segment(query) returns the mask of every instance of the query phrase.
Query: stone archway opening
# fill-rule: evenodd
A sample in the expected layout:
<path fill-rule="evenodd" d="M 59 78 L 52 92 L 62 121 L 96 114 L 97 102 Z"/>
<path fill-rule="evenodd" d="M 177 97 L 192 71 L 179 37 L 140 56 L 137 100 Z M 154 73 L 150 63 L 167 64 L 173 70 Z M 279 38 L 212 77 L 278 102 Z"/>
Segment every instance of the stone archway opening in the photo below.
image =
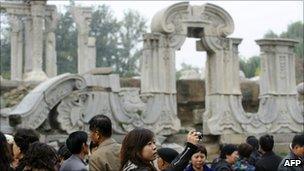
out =
<path fill-rule="evenodd" d="M 176 72 L 176 78 L 177 80 L 181 79 L 184 80 L 203 79 L 205 78 L 204 73 L 205 64 L 206 60 L 206 55 L 207 55 L 205 51 L 197 51 L 196 48 L 196 42 L 200 40 L 199 39 L 188 37 L 187 37 L 184 43 L 179 50 L 175 51 L 176 60 L 175 64 Z"/>
<path fill-rule="evenodd" d="M 183 127 L 197 127 L 199 130 L 202 126 L 202 115 L 205 110 L 205 86 L 204 82 L 205 77 L 204 70 L 206 66 L 206 51 L 196 51 L 196 42 L 201 39 L 191 37 L 187 37 L 184 43 L 179 50 L 175 51 L 176 61 L 175 65 L 176 69 L 176 78 L 177 100 L 177 115 L 180 120 Z"/>

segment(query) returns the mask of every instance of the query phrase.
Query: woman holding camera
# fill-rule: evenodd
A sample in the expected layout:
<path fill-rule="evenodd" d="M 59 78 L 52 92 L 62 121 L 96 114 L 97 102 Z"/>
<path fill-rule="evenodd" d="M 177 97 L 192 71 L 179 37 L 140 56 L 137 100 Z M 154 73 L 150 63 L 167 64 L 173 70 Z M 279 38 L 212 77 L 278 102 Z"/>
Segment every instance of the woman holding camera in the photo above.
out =
<path fill-rule="evenodd" d="M 120 171 L 157 171 L 153 164 L 153 160 L 155 160 L 157 156 L 157 151 L 156 149 L 154 133 L 148 129 L 142 128 L 135 128 L 126 135 L 122 143 L 122 146 L 120 154 L 121 160 L 121 164 Z M 187 166 L 188 162 L 197 149 L 196 145 L 199 140 L 197 132 L 193 131 L 190 131 L 187 137 L 187 144 L 185 150 L 179 155 L 174 159 L 168 167 L 163 169 L 165 171 L 181 171 Z"/>

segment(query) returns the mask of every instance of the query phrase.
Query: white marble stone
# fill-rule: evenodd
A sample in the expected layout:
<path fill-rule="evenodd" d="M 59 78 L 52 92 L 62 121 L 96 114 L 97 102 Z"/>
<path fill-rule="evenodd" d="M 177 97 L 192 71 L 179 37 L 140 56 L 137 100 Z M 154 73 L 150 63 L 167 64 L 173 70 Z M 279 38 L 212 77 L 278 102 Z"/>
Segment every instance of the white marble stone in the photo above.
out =
<path fill-rule="evenodd" d="M 24 73 L 27 73 L 32 71 L 32 60 L 31 62 L 32 54 L 32 48 L 33 44 L 32 39 L 33 30 L 32 25 L 32 18 L 29 16 L 27 16 L 25 22 L 25 46 L 24 69 Z M 24 75 L 23 76 L 24 78 Z"/>
<path fill-rule="evenodd" d="M 11 80 L 18 80 L 18 81 L 22 80 L 22 61 L 23 63 L 22 55 L 23 51 L 22 38 L 22 25 L 21 18 L 17 15 L 12 14 L 10 15 L 9 16 L 9 22 L 11 26 L 11 50 Z"/>
<path fill-rule="evenodd" d="M 297 92 L 302 95 L 304 95 L 304 82 L 302 82 L 298 84 L 297 87 Z"/>
<path fill-rule="evenodd" d="M 46 5 L 46 1 L 27 1 L 26 3 L 22 1 L 15 1 L 11 2 L 1 2 L 1 7 L 3 7 L 11 18 L 10 23 L 12 27 L 11 34 L 12 41 L 11 42 L 11 56 L 12 60 L 11 73 L 13 80 L 38 81 L 42 81 L 48 78 L 45 73 L 42 69 L 43 55 L 43 45 L 44 47 L 43 34 L 44 34 L 43 29 L 46 27 L 45 22 L 45 18 L 49 18 L 53 15 L 56 10 L 56 6 L 52 5 Z M 22 19 L 24 22 L 15 23 L 17 20 L 12 18 Z M 55 51 L 55 47 L 53 44 L 53 50 L 52 52 L 54 57 Z M 54 35 L 50 37 L 54 39 Z M 51 54 L 48 51 L 47 54 Z"/>
<path fill-rule="evenodd" d="M 303 131 L 304 118 L 303 113 L 298 105 L 295 76 L 295 60 L 294 47 L 298 42 L 294 40 L 284 39 L 261 39 L 256 41 L 261 50 L 261 67 L 260 90 L 260 102 L 258 114 L 258 119 L 269 126 L 267 132 L 283 133 Z"/>
<path fill-rule="evenodd" d="M 42 69 L 43 51 L 43 31 L 41 26 L 45 25 L 44 24 L 44 20 L 45 14 L 44 15 L 45 7 L 45 1 L 31 1 L 31 12 L 33 25 L 32 28 L 33 29 L 32 40 L 33 45 L 32 50 L 33 50 L 32 55 L 31 61 L 32 63 L 32 71 L 30 72 L 25 75 L 25 81 L 43 81 L 47 79 L 47 75 L 45 73 Z"/>
<path fill-rule="evenodd" d="M 96 55 L 95 38 L 91 37 L 89 37 L 90 25 L 92 17 L 92 8 L 86 7 L 84 7 L 74 6 L 71 10 L 72 15 L 77 27 L 78 33 L 78 51 L 77 49 L 78 55 L 78 73 L 83 74 L 96 67 Z"/>
<path fill-rule="evenodd" d="M 47 17 L 46 22 L 46 30 L 47 28 L 46 35 L 47 33 L 46 40 L 46 59 L 45 63 L 46 69 L 46 73 L 48 76 L 49 77 L 53 77 L 57 75 L 57 62 L 56 45 L 55 32 L 57 25 L 57 23 L 59 19 L 59 15 L 57 14 L 57 10 L 53 10 L 51 14 L 51 17 Z"/>
<path fill-rule="evenodd" d="M 175 51 L 181 47 L 187 36 L 200 39 L 196 45 L 196 51 L 207 51 L 206 74 L 206 110 L 202 116 L 204 134 L 223 135 L 222 140 L 229 141 L 230 135 L 241 135 L 271 133 L 295 133 L 303 131 L 303 110 L 298 106 L 295 80 L 294 63 L 294 54 L 293 49 L 296 42 L 291 40 L 281 39 L 263 39 L 257 41 L 261 48 L 260 104 L 258 113 L 248 113 L 244 112 L 241 101 L 242 95 L 240 89 L 238 46 L 241 42 L 241 39 L 226 37 L 234 31 L 234 24 L 230 15 L 220 7 L 208 3 L 201 6 L 191 6 L 186 2 L 182 2 L 173 5 L 157 13 L 152 20 L 151 33 L 144 34 L 143 55 L 141 59 L 141 89 L 135 88 L 120 88 L 119 76 L 108 71 L 99 73 L 95 68 L 92 73 L 86 71 L 93 69 L 83 60 L 93 60 L 90 55 L 81 59 L 85 67 L 79 69 L 81 75 L 61 75 L 43 83 L 32 91 L 22 101 L 10 114 L 9 119 L 16 122 L 21 116 L 21 122 L 18 126 L 28 126 L 34 128 L 42 127 L 49 129 L 45 121 L 50 110 L 57 104 L 58 117 L 56 119 L 60 130 L 70 133 L 76 130 L 88 130 L 88 122 L 94 115 L 103 114 L 112 119 L 114 132 L 123 134 L 137 127 L 144 127 L 152 130 L 158 135 L 170 135 L 179 131 L 181 127 L 177 114 L 175 68 Z M 88 36 L 88 25 L 90 18 L 90 12 L 82 9 L 74 8 L 74 16 L 80 34 L 78 38 L 79 48 L 87 52 L 88 48 L 94 49 L 94 40 Z"/>
<path fill-rule="evenodd" d="M 48 117 L 50 110 L 56 105 L 65 97 L 69 95 L 74 91 L 83 89 L 86 87 L 85 80 L 81 77 L 76 75 L 68 74 L 63 74 L 48 80 L 41 83 L 22 99 L 22 100 L 9 114 L 9 118 L 15 121 L 21 122 L 16 126 L 21 127 L 26 127 L 35 129 L 42 125 L 42 124 Z"/>

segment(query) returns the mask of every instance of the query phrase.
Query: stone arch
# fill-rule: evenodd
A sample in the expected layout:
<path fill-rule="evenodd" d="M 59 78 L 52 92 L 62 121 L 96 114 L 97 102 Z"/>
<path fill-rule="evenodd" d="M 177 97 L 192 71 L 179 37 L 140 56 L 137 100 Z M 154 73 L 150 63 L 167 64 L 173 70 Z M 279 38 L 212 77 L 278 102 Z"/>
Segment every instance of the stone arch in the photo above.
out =
<path fill-rule="evenodd" d="M 208 3 L 201 6 L 192 6 L 187 2 L 181 2 L 173 5 L 159 12 L 153 17 L 151 27 L 152 33 L 144 35 L 144 53 L 142 59 L 142 93 L 154 93 L 158 92 L 167 94 L 172 96 L 172 100 L 175 101 L 176 88 L 175 85 L 175 51 L 181 47 L 187 37 L 192 37 L 201 39 L 197 43 L 197 50 L 207 52 L 206 92 L 206 112 L 204 115 L 204 133 L 221 134 L 225 131 L 229 133 L 235 132 L 239 133 L 243 132 L 243 127 L 238 123 L 247 123 L 251 120 L 246 116 L 241 104 L 241 94 L 238 76 L 239 69 L 238 62 L 238 51 L 237 47 L 242 39 L 226 38 L 234 31 L 234 24 L 232 18 L 225 10 L 218 6 Z"/>
<path fill-rule="evenodd" d="M 261 47 L 261 57 L 273 60 L 279 59 L 281 66 L 271 67 L 266 69 L 260 86 L 262 90 L 261 95 L 262 99 L 258 113 L 254 114 L 244 112 L 241 102 L 242 96 L 240 89 L 239 70 L 238 45 L 241 43 L 242 39 L 228 37 L 234 30 L 234 23 L 232 18 L 225 10 L 218 6 L 207 3 L 201 6 L 192 6 L 187 2 L 181 2 L 173 5 L 157 13 L 153 18 L 151 26 L 152 32 L 144 35 L 144 45 L 143 56 L 141 62 L 142 71 L 141 90 L 142 94 L 164 94 L 172 103 L 171 107 L 176 108 L 175 65 L 175 51 L 181 47 L 187 37 L 192 37 L 201 39 L 197 43 L 197 51 L 207 51 L 206 84 L 206 111 L 203 116 L 203 132 L 206 134 L 221 135 L 226 134 L 235 134 L 273 132 L 297 132 L 300 128 L 302 123 L 300 110 L 297 105 L 295 95 L 291 89 L 287 95 L 281 92 L 280 86 L 272 86 L 273 91 L 268 90 L 268 70 L 276 70 L 273 68 L 280 68 L 276 73 L 283 73 L 282 84 L 286 87 L 294 87 L 294 76 L 291 71 L 286 74 L 286 60 L 292 65 L 293 55 L 289 49 L 293 49 L 295 42 L 288 40 L 258 40 L 257 42 Z M 286 86 L 287 77 L 293 81 L 290 86 Z M 176 111 L 172 110 L 171 114 L 176 117 Z M 274 115 L 270 116 L 271 111 L 275 111 Z M 268 65 L 266 61 L 262 61 L 262 64 Z M 287 108 L 283 103 L 290 104 Z M 276 47 L 269 50 L 269 46 Z"/>

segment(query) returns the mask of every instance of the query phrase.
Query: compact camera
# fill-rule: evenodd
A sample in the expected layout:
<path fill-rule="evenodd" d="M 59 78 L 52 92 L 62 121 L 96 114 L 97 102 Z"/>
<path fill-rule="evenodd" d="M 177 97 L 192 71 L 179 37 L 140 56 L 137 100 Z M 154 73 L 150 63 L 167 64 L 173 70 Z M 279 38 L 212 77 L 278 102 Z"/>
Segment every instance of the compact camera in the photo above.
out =
<path fill-rule="evenodd" d="M 196 136 L 197 134 L 200 141 L 201 140 L 203 139 L 203 134 L 200 132 L 196 132 Z"/>

